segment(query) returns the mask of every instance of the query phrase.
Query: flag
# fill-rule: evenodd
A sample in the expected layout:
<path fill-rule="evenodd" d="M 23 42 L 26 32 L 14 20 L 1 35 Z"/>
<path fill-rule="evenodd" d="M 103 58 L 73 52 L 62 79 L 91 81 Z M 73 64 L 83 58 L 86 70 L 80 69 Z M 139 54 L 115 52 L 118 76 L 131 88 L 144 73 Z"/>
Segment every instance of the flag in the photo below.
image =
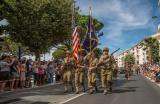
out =
<path fill-rule="evenodd" d="M 160 6 L 160 0 L 158 0 L 158 6 Z"/>
<path fill-rule="evenodd" d="M 88 27 L 86 36 L 84 40 L 82 48 L 83 47 L 87 52 L 91 52 L 94 48 L 96 48 L 98 44 L 98 40 L 96 34 L 96 32 L 94 26 L 93 21 L 91 17 L 89 17 Z"/>
<path fill-rule="evenodd" d="M 75 61 L 78 62 L 79 59 L 78 54 L 80 47 L 80 43 L 77 29 L 77 25 L 74 29 L 72 36 L 73 36 L 73 56 Z"/>

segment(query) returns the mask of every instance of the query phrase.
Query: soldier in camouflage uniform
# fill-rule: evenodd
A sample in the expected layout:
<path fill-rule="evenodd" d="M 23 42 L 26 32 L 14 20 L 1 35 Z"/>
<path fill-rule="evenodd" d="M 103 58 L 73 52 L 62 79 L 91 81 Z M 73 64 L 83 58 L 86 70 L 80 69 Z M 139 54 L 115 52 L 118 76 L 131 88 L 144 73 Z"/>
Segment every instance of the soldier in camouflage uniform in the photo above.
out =
<path fill-rule="evenodd" d="M 113 76 L 116 80 L 117 79 L 118 73 L 118 65 L 115 59 L 114 58 L 112 63 L 113 65 Z"/>
<path fill-rule="evenodd" d="M 106 93 L 113 88 L 111 88 L 112 86 L 112 75 L 113 71 L 112 64 L 111 56 L 109 54 L 109 50 L 107 47 L 103 49 L 103 53 L 99 60 L 98 65 L 99 67 L 100 65 L 101 71 L 101 76 L 102 86 L 104 89 L 104 94 L 108 94 Z"/>
<path fill-rule="evenodd" d="M 84 77 L 85 71 L 85 64 L 83 56 L 84 56 L 84 52 L 82 49 L 79 53 L 79 60 L 76 66 L 75 75 L 75 81 L 76 93 L 77 95 L 80 91 L 81 89 L 82 91 L 82 87 L 84 92 L 85 92 L 85 88 L 84 81 L 85 77 L 84 79 L 85 75 Z"/>
<path fill-rule="evenodd" d="M 94 89 L 96 89 L 96 72 L 98 60 L 95 55 L 95 52 L 94 51 L 90 53 L 85 57 L 85 61 L 87 59 L 89 62 L 88 75 L 88 80 L 89 94 L 93 94 Z"/>
<path fill-rule="evenodd" d="M 73 75 L 73 58 L 70 57 L 70 52 L 68 51 L 66 51 L 66 58 L 65 56 L 64 61 L 62 67 L 62 76 L 64 84 L 65 92 L 65 93 L 68 92 L 68 85 L 71 85 L 72 89 L 73 92 L 74 89 L 72 80 L 73 76 L 72 73 Z"/>
<path fill-rule="evenodd" d="M 125 76 L 126 80 L 129 80 L 131 75 L 131 64 L 126 63 L 125 66 Z"/>

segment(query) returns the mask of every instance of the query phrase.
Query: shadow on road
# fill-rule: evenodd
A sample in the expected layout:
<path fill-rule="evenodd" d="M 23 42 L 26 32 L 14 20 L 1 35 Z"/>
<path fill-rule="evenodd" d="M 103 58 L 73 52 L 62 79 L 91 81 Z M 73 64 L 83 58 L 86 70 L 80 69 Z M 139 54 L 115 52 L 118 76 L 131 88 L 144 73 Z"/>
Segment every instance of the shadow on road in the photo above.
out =
<path fill-rule="evenodd" d="M 122 93 L 131 92 L 135 92 L 137 90 L 133 89 L 116 89 L 111 92 L 113 93 Z"/>
<path fill-rule="evenodd" d="M 31 104 L 49 104 L 51 102 L 34 102 Z"/>

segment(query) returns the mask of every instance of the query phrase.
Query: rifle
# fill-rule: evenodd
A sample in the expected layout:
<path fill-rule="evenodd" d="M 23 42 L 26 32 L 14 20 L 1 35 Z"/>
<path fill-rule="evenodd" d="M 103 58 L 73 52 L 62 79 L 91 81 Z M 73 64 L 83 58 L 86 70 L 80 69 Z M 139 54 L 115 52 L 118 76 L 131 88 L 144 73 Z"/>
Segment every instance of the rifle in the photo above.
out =
<path fill-rule="evenodd" d="M 118 49 L 112 52 L 111 55 L 112 57 L 113 55 L 114 54 L 120 50 L 120 48 L 118 48 Z"/>
<path fill-rule="evenodd" d="M 109 63 L 110 59 L 108 59 L 102 62 L 103 63 L 98 63 L 97 66 L 101 66 L 105 64 Z M 112 52 L 111 55 L 112 57 L 113 55 L 114 54 L 121 49 L 119 47 L 118 49 Z M 107 58 L 106 56 L 105 60 Z"/>

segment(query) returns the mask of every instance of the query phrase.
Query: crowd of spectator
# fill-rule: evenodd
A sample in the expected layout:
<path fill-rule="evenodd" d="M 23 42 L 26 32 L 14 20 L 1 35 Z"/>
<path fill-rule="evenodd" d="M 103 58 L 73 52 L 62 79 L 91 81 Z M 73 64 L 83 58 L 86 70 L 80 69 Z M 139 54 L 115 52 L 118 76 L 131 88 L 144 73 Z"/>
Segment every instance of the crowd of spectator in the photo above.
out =
<path fill-rule="evenodd" d="M 139 68 L 142 74 L 153 81 L 159 83 L 160 81 L 160 66 L 156 64 L 152 65 L 148 64 L 143 64 L 145 65 L 141 65 Z"/>
<path fill-rule="evenodd" d="M 19 88 L 25 88 L 35 86 L 39 86 L 50 83 L 54 83 L 55 79 L 56 81 L 60 81 L 61 79 L 61 64 L 57 63 L 56 63 L 53 61 L 34 61 L 30 59 L 26 60 L 27 59 L 22 59 L 20 60 L 16 57 L 15 56 L 3 55 L 0 59 L 0 92 L 2 92 L 6 90 L 13 90 Z"/>

